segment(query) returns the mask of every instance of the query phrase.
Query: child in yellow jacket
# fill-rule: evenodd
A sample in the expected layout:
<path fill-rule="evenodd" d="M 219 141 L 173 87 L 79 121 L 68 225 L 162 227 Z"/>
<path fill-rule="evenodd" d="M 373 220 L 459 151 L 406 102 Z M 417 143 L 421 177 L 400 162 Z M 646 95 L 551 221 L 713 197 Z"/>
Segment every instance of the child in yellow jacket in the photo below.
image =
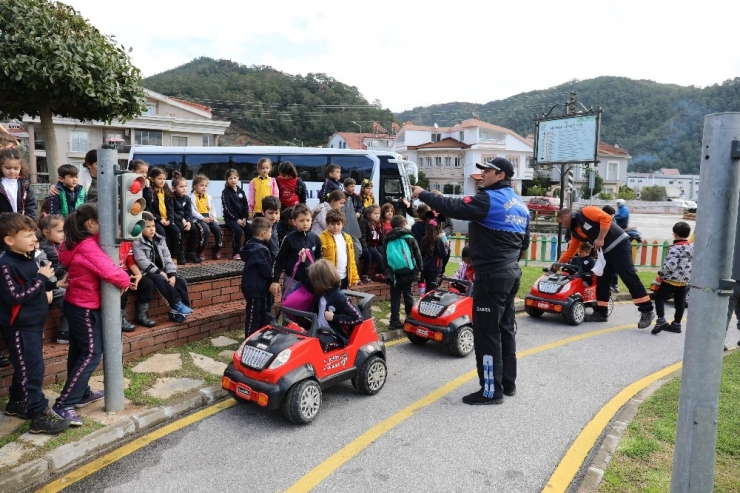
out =
<path fill-rule="evenodd" d="M 359 284 L 359 276 L 355 256 L 352 236 L 342 231 L 345 223 L 345 217 L 342 211 L 337 209 L 333 209 L 327 212 L 326 217 L 327 228 L 319 235 L 322 247 L 322 257 L 332 263 L 337 269 L 340 279 L 340 289 L 344 289 Z"/>

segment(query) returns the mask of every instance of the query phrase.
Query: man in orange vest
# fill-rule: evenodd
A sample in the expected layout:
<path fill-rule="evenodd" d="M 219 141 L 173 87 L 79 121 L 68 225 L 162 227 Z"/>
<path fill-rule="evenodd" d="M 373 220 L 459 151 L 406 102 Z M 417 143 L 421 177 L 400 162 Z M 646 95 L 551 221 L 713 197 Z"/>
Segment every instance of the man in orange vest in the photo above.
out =
<path fill-rule="evenodd" d="M 577 211 L 562 208 L 558 218 L 559 223 L 571 233 L 571 240 L 567 249 L 561 256 L 558 262 L 567 263 L 575 256 L 581 243 L 587 241 L 593 244 L 595 249 L 601 249 L 606 261 L 603 275 L 598 277 L 596 292 L 598 305 L 594 308 L 594 313 L 586 316 L 585 321 L 598 322 L 606 322 L 608 318 L 608 310 L 611 280 L 614 273 L 618 274 L 627 287 L 641 314 L 637 327 L 643 329 L 649 327 L 655 316 L 652 303 L 636 272 L 632 259 L 631 245 L 627 233 L 614 222 L 609 214 L 594 206 L 587 206 Z"/>

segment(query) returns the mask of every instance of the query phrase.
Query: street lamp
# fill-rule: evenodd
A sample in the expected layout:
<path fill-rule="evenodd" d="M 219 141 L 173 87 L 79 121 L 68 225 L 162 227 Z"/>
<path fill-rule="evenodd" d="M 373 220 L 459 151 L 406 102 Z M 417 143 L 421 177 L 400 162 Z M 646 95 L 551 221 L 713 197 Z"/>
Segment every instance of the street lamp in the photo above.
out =
<path fill-rule="evenodd" d="M 362 129 L 361 125 L 354 121 L 351 121 L 351 123 L 357 125 L 360 129 L 360 133 L 362 133 Z"/>
<path fill-rule="evenodd" d="M 300 146 L 303 147 L 303 141 L 296 138 L 293 138 L 293 141 L 298 142 L 300 142 Z"/>

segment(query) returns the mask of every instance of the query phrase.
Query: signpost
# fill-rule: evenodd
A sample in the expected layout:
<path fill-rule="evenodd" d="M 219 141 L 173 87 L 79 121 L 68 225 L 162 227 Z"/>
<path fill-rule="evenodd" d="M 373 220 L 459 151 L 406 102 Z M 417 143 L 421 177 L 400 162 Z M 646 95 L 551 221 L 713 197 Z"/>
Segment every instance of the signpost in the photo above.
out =
<path fill-rule="evenodd" d="M 598 148 L 600 127 L 601 109 L 586 108 L 578 100 L 575 92 L 571 92 L 568 102 L 562 104 L 565 108 L 565 115 L 557 115 L 551 116 L 552 111 L 562 103 L 555 104 L 545 115 L 535 115 L 535 125 L 534 166 L 545 168 L 560 167 L 560 208 L 564 208 L 565 180 L 565 175 L 570 173 L 577 164 L 598 164 Z M 558 226 L 558 257 L 562 251 L 561 245 L 562 227 Z M 589 177 L 589 183 L 595 176 L 592 172 Z M 579 104 L 583 111 L 578 109 Z M 590 184 L 591 189 L 595 187 Z"/>

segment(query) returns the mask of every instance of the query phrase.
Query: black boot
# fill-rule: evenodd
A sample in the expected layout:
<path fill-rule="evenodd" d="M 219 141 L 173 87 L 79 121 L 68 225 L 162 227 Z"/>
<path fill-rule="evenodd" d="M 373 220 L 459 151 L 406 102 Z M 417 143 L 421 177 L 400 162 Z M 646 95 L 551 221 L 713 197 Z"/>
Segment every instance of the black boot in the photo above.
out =
<path fill-rule="evenodd" d="M 185 265 L 186 263 L 186 258 L 185 253 L 181 251 L 177 258 L 178 265 Z"/>
<path fill-rule="evenodd" d="M 128 321 L 126 317 L 126 312 L 125 310 L 121 310 L 121 328 L 122 332 L 133 332 L 135 329 L 135 325 L 134 325 L 129 322 Z"/>
<path fill-rule="evenodd" d="M 155 326 L 156 322 L 148 318 L 149 303 L 136 303 L 136 318 L 134 322 L 145 327 L 150 328 Z"/>

